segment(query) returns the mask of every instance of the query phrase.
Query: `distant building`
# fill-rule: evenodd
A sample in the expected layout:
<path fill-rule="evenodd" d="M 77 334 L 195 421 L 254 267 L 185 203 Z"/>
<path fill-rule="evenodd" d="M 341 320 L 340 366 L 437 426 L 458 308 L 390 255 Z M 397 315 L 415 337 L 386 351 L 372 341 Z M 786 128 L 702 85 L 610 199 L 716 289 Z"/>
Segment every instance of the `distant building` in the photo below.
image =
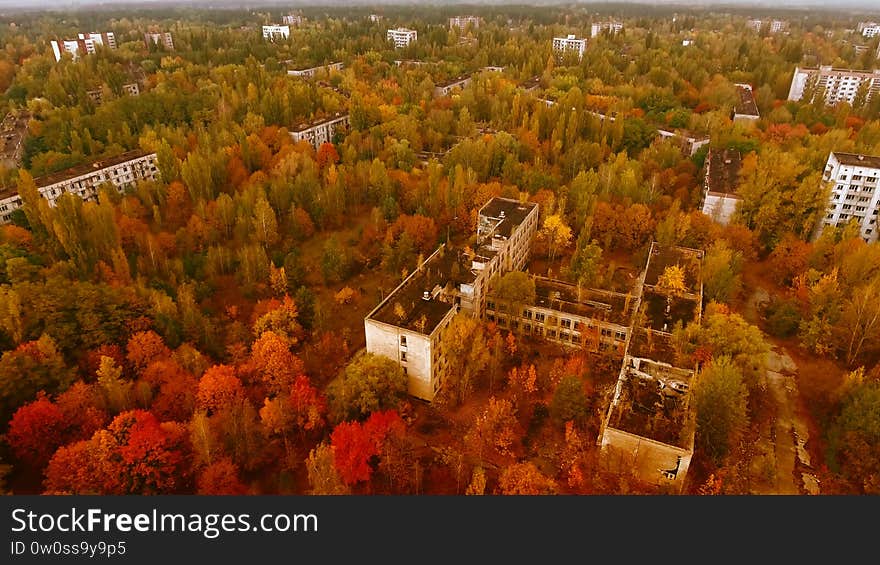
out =
<path fill-rule="evenodd" d="M 279 39 L 285 39 L 289 38 L 290 32 L 290 27 L 287 25 L 276 25 L 266 25 L 262 26 L 262 34 L 263 38 L 272 41 Z"/>
<path fill-rule="evenodd" d="M 880 156 L 833 152 L 829 155 L 823 174 L 823 182 L 830 184 L 832 188 L 826 214 L 819 227 L 818 234 L 824 226 L 843 226 L 853 220 L 858 222 L 862 238 L 870 242 L 877 242 L 877 222 L 880 202 Z"/>
<path fill-rule="evenodd" d="M 377 23 L 381 21 L 382 17 L 381 15 L 374 14 L 370 14 L 369 17 L 369 21 L 373 23 Z"/>
<path fill-rule="evenodd" d="M 739 151 L 732 149 L 718 150 L 710 150 L 706 159 L 706 172 L 704 180 L 704 191 L 702 212 L 709 216 L 722 225 L 727 225 L 732 218 L 741 199 L 737 192 L 742 161 L 742 156 Z"/>
<path fill-rule="evenodd" d="M 293 76 L 297 76 L 309 78 L 313 77 L 318 73 L 329 73 L 333 71 L 341 71 L 344 66 L 342 62 L 335 62 L 330 64 L 298 70 L 288 70 L 286 74 Z"/>
<path fill-rule="evenodd" d="M 386 33 L 386 39 L 389 41 L 393 41 L 395 48 L 401 48 L 410 45 L 412 42 L 417 41 L 417 31 L 404 28 L 398 28 L 396 29 L 388 29 Z"/>
<path fill-rule="evenodd" d="M 858 26 L 858 32 L 867 38 L 872 38 L 876 36 L 880 35 L 880 23 L 874 22 L 860 22 Z"/>
<path fill-rule="evenodd" d="M 348 113 L 337 113 L 330 117 L 318 120 L 314 122 L 300 124 L 289 132 L 294 142 L 307 141 L 312 144 L 316 151 L 322 144 L 332 142 L 335 134 L 348 128 L 350 121 Z"/>
<path fill-rule="evenodd" d="M 9 168 L 17 168 L 21 166 L 24 146 L 24 141 L 28 134 L 28 125 L 31 115 L 26 111 L 9 112 L 0 123 L 0 163 Z"/>
<path fill-rule="evenodd" d="M 691 39 L 683 39 L 681 43 L 682 46 L 689 46 L 693 44 L 695 40 Z"/>
<path fill-rule="evenodd" d="M 833 105 L 839 102 L 847 102 L 852 104 L 863 87 L 867 101 L 880 93 L 880 69 L 865 71 L 834 68 L 830 66 L 821 66 L 817 68 L 806 68 L 796 67 L 792 79 L 788 99 L 796 101 L 802 99 L 806 91 L 813 90 L 814 96 L 823 95 L 827 105 Z"/>
<path fill-rule="evenodd" d="M 114 32 L 92 33 L 79 33 L 77 39 L 57 40 L 53 40 L 50 42 L 56 61 L 60 61 L 64 53 L 70 53 L 75 60 L 84 55 L 96 53 L 99 46 L 114 49 L 117 47 Z"/>
<path fill-rule="evenodd" d="M 49 201 L 49 205 L 54 207 L 58 198 L 66 192 L 75 194 L 86 200 L 96 200 L 99 186 L 109 182 L 120 192 L 134 187 L 139 180 L 156 180 L 159 175 L 156 163 L 156 154 L 139 150 L 135 150 L 89 164 L 81 165 L 33 179 L 41 195 Z M 12 212 L 21 206 L 21 199 L 16 189 L 0 190 L 0 223 L 8 223 Z"/>
<path fill-rule="evenodd" d="M 591 27 L 591 37 L 595 37 L 599 35 L 604 31 L 607 31 L 612 34 L 616 34 L 623 30 L 624 26 L 623 23 L 611 21 L 606 22 L 594 23 Z"/>
<path fill-rule="evenodd" d="M 582 58 L 586 45 L 587 39 L 579 39 L 573 34 L 569 34 L 566 38 L 558 37 L 553 38 L 552 45 L 554 51 L 561 55 L 570 52 L 576 52 L 580 60 Z"/>
<path fill-rule="evenodd" d="M 541 77 L 537 75 L 526 80 L 520 84 L 520 87 L 527 92 L 532 92 L 539 89 L 541 86 Z"/>
<path fill-rule="evenodd" d="M 449 18 L 449 28 L 458 28 L 461 30 L 465 30 L 469 25 L 478 28 L 482 22 L 482 18 L 475 16 L 455 16 Z"/>
<path fill-rule="evenodd" d="M 122 90 L 124 94 L 131 96 L 137 96 L 141 93 L 137 82 L 131 83 L 122 85 Z"/>
<path fill-rule="evenodd" d="M 688 155 L 693 156 L 699 148 L 709 143 L 710 139 L 708 135 L 700 135 L 694 134 L 685 130 L 676 130 L 672 131 L 661 129 L 656 130 L 662 139 L 670 139 L 680 144 L 682 151 Z"/>
<path fill-rule="evenodd" d="M 759 19 L 749 19 L 746 26 L 759 33 L 766 23 L 769 33 L 777 33 L 786 30 L 788 26 L 787 22 L 780 20 L 773 20 L 767 21 Z"/>
<path fill-rule="evenodd" d="M 156 45 L 164 47 L 167 50 L 174 50 L 173 38 L 171 32 L 164 32 L 160 33 L 144 33 L 144 39 L 145 43 L 148 48 L 152 45 Z"/>
<path fill-rule="evenodd" d="M 303 23 L 303 16 L 296 14 L 290 14 L 282 16 L 282 24 L 292 26 L 301 26 Z"/>
<path fill-rule="evenodd" d="M 471 75 L 464 75 L 439 83 L 434 88 L 434 97 L 442 97 L 464 88 L 471 82 Z"/>
<path fill-rule="evenodd" d="M 753 121 L 760 118 L 759 112 L 755 100 L 752 88 L 749 84 L 736 83 L 735 86 L 738 98 L 734 106 L 732 117 L 734 122 Z"/>
<path fill-rule="evenodd" d="M 538 204 L 496 197 L 483 206 L 478 213 L 477 242 L 473 249 L 449 249 L 442 245 L 366 316 L 364 322 L 367 351 L 387 357 L 399 363 L 407 376 L 409 394 L 431 402 L 442 385 L 446 373 L 448 360 L 444 354 L 442 332 L 457 312 L 463 311 L 480 318 L 487 308 L 488 285 L 493 276 L 524 268 L 530 251 L 531 241 L 537 231 L 538 217 Z"/>

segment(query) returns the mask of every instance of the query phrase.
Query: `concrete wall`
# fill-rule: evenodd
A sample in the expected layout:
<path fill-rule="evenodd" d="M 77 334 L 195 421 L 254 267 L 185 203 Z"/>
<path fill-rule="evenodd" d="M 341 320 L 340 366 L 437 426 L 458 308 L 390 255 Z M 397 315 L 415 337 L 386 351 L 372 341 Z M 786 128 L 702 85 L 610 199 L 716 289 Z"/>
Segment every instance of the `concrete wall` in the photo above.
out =
<path fill-rule="evenodd" d="M 608 472 L 630 473 L 639 480 L 651 484 L 670 488 L 680 493 L 692 458 L 692 451 L 665 444 L 610 427 L 605 427 L 601 441 L 604 463 Z M 677 472 L 673 478 L 662 471 L 676 468 L 676 460 L 681 457 Z"/>
<path fill-rule="evenodd" d="M 711 217 L 723 225 L 727 225 L 731 220 L 736 210 L 737 205 L 740 199 L 734 195 L 729 194 L 707 193 L 705 197 L 702 209 L 703 213 Z"/>
<path fill-rule="evenodd" d="M 365 324 L 366 348 L 369 352 L 387 357 L 397 362 L 404 368 L 408 378 L 408 391 L 410 395 L 426 400 L 432 400 L 435 393 L 432 376 L 432 358 L 433 350 L 430 337 L 366 318 Z M 401 345 L 401 336 L 405 337 L 406 341 L 405 345 Z"/>

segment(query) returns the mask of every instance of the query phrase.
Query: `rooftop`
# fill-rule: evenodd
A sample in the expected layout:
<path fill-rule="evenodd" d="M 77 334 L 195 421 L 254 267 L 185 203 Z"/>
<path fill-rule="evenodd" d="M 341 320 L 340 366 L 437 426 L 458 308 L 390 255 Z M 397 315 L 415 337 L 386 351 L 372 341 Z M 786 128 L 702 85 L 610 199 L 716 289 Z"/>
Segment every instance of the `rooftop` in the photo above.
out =
<path fill-rule="evenodd" d="M 741 84 L 736 84 L 736 89 L 740 100 L 735 104 L 735 113 L 740 115 L 753 116 L 759 116 L 757 105 L 756 105 L 753 92 L 750 86 Z"/>
<path fill-rule="evenodd" d="M 702 292 L 701 263 L 703 252 L 699 250 L 675 246 L 660 246 L 656 242 L 652 244 L 643 285 L 651 287 L 656 286 L 660 277 L 668 266 L 675 265 L 680 265 L 684 269 L 686 290 L 690 293 L 697 294 Z"/>
<path fill-rule="evenodd" d="M 440 82 L 434 86 L 441 88 L 461 83 L 470 80 L 471 76 L 469 75 L 459 75 L 457 77 Z"/>
<path fill-rule="evenodd" d="M 541 81 L 541 77 L 536 75 L 522 82 L 520 86 L 527 91 L 535 89 L 539 87 Z"/>
<path fill-rule="evenodd" d="M 150 152 L 139 150 L 133 150 L 115 156 L 76 166 L 60 171 L 39 177 L 33 179 L 38 189 L 84 175 L 91 172 L 95 172 L 102 169 L 118 165 L 125 162 L 145 156 L 150 154 Z M 17 189 L 10 187 L 0 190 L 0 198 L 5 198 L 17 194 Z"/>
<path fill-rule="evenodd" d="M 634 297 L 630 295 L 588 288 L 579 288 L 574 284 L 538 276 L 535 280 L 536 286 L 536 298 L 535 305 L 554 310 L 592 319 L 607 321 L 628 327 L 632 313 L 637 301 Z"/>
<path fill-rule="evenodd" d="M 710 150 L 707 160 L 707 166 L 706 187 L 709 192 L 721 194 L 735 194 L 738 186 L 738 179 L 742 161 L 742 156 L 740 152 L 734 149 L 726 149 L 722 151 L 714 150 Z"/>
<path fill-rule="evenodd" d="M 342 119 L 348 116 L 348 112 L 335 112 L 332 116 L 324 117 L 308 123 L 304 122 L 300 123 L 289 131 L 294 132 L 301 132 L 317 126 Z"/>
<path fill-rule="evenodd" d="M 880 156 L 834 152 L 835 158 L 842 164 L 852 166 L 857 166 L 875 168 L 880 168 Z"/>
<path fill-rule="evenodd" d="M 530 202 L 521 202 L 517 200 L 495 197 L 482 207 L 479 212 L 480 215 L 491 220 L 500 220 L 494 227 L 494 234 L 505 238 L 510 237 L 514 227 L 522 223 L 523 221 L 538 204 Z"/>

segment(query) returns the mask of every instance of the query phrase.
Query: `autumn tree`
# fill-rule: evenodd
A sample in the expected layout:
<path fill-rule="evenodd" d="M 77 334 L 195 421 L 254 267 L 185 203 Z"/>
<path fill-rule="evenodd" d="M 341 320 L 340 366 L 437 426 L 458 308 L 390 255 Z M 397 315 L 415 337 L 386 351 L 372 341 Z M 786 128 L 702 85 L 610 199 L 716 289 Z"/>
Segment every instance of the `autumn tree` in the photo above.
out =
<path fill-rule="evenodd" d="M 348 420 L 366 419 L 373 411 L 394 409 L 406 397 L 408 381 L 400 366 L 394 361 L 386 357 L 367 352 L 362 352 L 353 358 L 337 378 L 330 383 L 326 392 L 331 419 L 337 422 Z"/>
<path fill-rule="evenodd" d="M 589 238 L 589 230 L 583 229 L 577 241 L 576 248 L 567 271 L 567 275 L 575 282 L 580 285 L 589 287 L 595 285 L 599 278 L 601 269 L 602 249 L 598 244 L 597 240 Z"/>
<path fill-rule="evenodd" d="M 565 249 L 570 245 L 572 237 L 572 231 L 561 215 L 555 214 L 546 217 L 539 232 L 539 236 L 545 241 L 548 247 L 548 257 L 550 262 L 554 261 L 559 251 Z"/>
<path fill-rule="evenodd" d="M 198 409 L 213 413 L 233 404 L 246 397 L 241 381 L 236 377 L 234 368 L 227 365 L 215 365 L 208 369 L 201 377 L 198 384 L 196 400 Z"/>
<path fill-rule="evenodd" d="M 568 375 L 561 380 L 554 391 L 550 406 L 550 416 L 558 423 L 573 421 L 578 424 L 582 424 L 590 413 L 590 401 L 587 395 L 584 384 L 579 376 L 573 375 Z"/>
<path fill-rule="evenodd" d="M 557 488 L 555 481 L 543 475 L 537 467 L 531 462 L 513 464 L 505 468 L 499 479 L 499 485 L 500 493 L 504 495 L 545 495 L 556 494 Z"/>
<path fill-rule="evenodd" d="M 264 331 L 252 346 L 248 370 L 254 373 L 257 379 L 271 396 L 289 390 L 296 376 L 304 373 L 304 366 L 301 360 L 290 351 L 287 340 L 272 331 Z"/>
<path fill-rule="evenodd" d="M 239 471 L 237 467 L 231 460 L 224 458 L 208 465 L 199 472 L 196 481 L 196 493 L 200 495 L 243 495 L 248 493 L 248 487 L 243 483 L 239 477 Z"/>
<path fill-rule="evenodd" d="M 722 463 L 748 425 L 747 400 L 748 393 L 741 369 L 735 365 L 729 356 L 723 355 L 714 358 L 697 376 L 693 392 L 696 414 L 696 440 L 698 448 L 717 464 Z"/>
<path fill-rule="evenodd" d="M 489 398 L 488 403 L 484 409 L 476 415 L 464 439 L 469 448 L 480 461 L 484 461 L 484 457 L 493 453 L 503 456 L 512 456 L 517 432 L 516 412 L 512 403 L 505 399 L 497 399 L 493 396 Z"/>
<path fill-rule="evenodd" d="M 48 462 L 57 448 L 66 443 L 70 436 L 69 425 L 61 409 L 44 395 L 40 394 L 36 400 L 19 408 L 8 423 L 8 430 L 6 438 L 16 458 L 35 469 L 42 469 Z"/>
<path fill-rule="evenodd" d="M 73 374 L 67 367 L 51 336 L 45 335 L 37 340 L 24 343 L 12 350 L 4 352 L 0 360 L 0 421 L 6 422 L 18 407 L 36 398 L 38 392 L 54 393 L 65 389 L 73 381 Z"/>
<path fill-rule="evenodd" d="M 310 487 L 308 494 L 313 495 L 335 495 L 350 494 L 350 489 L 340 476 L 336 466 L 333 446 L 323 442 L 311 450 L 306 461 L 306 465 Z"/>
<path fill-rule="evenodd" d="M 490 356 L 481 322 L 477 319 L 464 313 L 458 313 L 443 331 L 441 339 L 444 345 L 442 354 L 448 359 L 449 369 L 444 386 L 444 392 L 454 404 L 461 404 L 467 399 L 474 389 L 476 378 L 485 369 L 488 364 Z"/>

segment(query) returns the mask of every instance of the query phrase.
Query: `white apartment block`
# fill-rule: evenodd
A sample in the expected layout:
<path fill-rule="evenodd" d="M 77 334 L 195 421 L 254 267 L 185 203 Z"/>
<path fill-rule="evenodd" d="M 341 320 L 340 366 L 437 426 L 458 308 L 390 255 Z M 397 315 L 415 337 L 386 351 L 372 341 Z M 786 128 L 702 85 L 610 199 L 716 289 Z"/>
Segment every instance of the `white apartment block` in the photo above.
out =
<path fill-rule="evenodd" d="M 865 37 L 870 38 L 880 35 L 880 23 L 875 22 L 871 21 L 866 21 L 862 22 L 859 22 L 858 26 L 857 31 Z"/>
<path fill-rule="evenodd" d="M 831 185 L 832 189 L 826 215 L 819 227 L 818 234 L 823 226 L 843 226 L 854 219 L 858 222 L 862 238 L 869 242 L 877 241 L 877 223 L 880 206 L 880 156 L 832 152 L 829 156 L 823 175 L 823 181 Z"/>
<path fill-rule="evenodd" d="M 470 25 L 475 28 L 479 27 L 482 21 L 482 18 L 475 16 L 457 16 L 449 18 L 449 28 L 457 28 L 461 30 L 465 30 Z"/>
<path fill-rule="evenodd" d="M 570 52 L 575 52 L 578 54 L 578 58 L 581 59 L 585 50 L 587 39 L 578 39 L 574 34 L 569 34 L 566 38 L 558 37 L 553 38 L 552 45 L 554 51 L 561 55 Z"/>
<path fill-rule="evenodd" d="M 412 42 L 417 41 L 417 31 L 404 28 L 398 28 L 396 29 L 388 29 L 386 33 L 386 39 L 389 41 L 393 41 L 395 48 L 401 48 L 410 45 Z"/>
<path fill-rule="evenodd" d="M 299 26 L 303 25 L 303 16 L 296 14 L 290 14 L 282 16 L 282 24 L 286 25 Z"/>
<path fill-rule="evenodd" d="M 84 55 L 96 53 L 99 46 L 115 49 L 117 46 L 114 33 L 110 32 L 100 33 L 92 32 L 87 34 L 79 33 L 77 39 L 57 40 L 53 40 L 50 42 L 56 62 L 60 61 L 64 53 L 70 53 L 75 60 Z"/>
<path fill-rule="evenodd" d="M 612 34 L 616 34 L 623 30 L 624 26 L 623 23 L 611 21 L 607 22 L 603 22 L 597 23 L 592 24 L 591 29 L 591 37 L 595 37 L 599 35 L 604 31 L 608 31 Z"/>
<path fill-rule="evenodd" d="M 262 35 L 263 39 L 267 39 L 273 41 L 277 39 L 288 39 L 290 34 L 290 29 L 289 25 L 276 25 L 266 25 L 262 26 Z"/>
<path fill-rule="evenodd" d="M 156 180 L 159 176 L 155 153 L 149 153 L 139 150 L 135 150 L 89 164 L 82 165 L 33 179 L 41 195 L 49 201 L 50 206 L 54 207 L 58 198 L 66 192 L 75 194 L 86 200 L 96 200 L 98 193 L 98 189 L 101 185 L 109 182 L 120 192 L 134 187 L 139 180 Z M 8 223 L 12 212 L 21 206 L 21 199 L 16 189 L 5 189 L 0 192 L 0 223 Z"/>
<path fill-rule="evenodd" d="M 325 65 L 296 70 L 288 70 L 287 74 L 291 76 L 296 76 L 308 78 L 314 77 L 317 74 L 322 73 L 326 73 L 328 74 L 333 71 L 341 71 L 344 67 L 343 62 L 336 62 Z"/>
<path fill-rule="evenodd" d="M 147 47 L 154 45 L 163 47 L 167 50 L 174 50 L 173 38 L 171 32 L 151 33 L 144 33 L 144 40 Z"/>
<path fill-rule="evenodd" d="M 783 31 L 787 28 L 787 22 L 780 20 L 772 20 L 767 23 L 769 33 L 777 33 Z M 765 23 L 765 20 L 757 19 L 749 19 L 746 26 L 757 32 L 761 31 L 762 27 Z"/>
<path fill-rule="evenodd" d="M 332 142 L 334 136 L 338 131 L 346 129 L 350 125 L 349 113 L 336 113 L 331 117 L 323 119 L 307 124 L 301 124 L 289 132 L 294 142 L 307 141 L 317 150 L 322 144 Z"/>
<path fill-rule="evenodd" d="M 481 318 L 486 309 L 488 285 L 493 276 L 524 268 L 530 251 L 531 240 L 537 231 L 538 205 L 504 198 L 493 198 L 479 211 L 477 244 L 471 249 L 449 249 L 442 245 L 364 318 L 367 351 L 393 359 L 400 364 L 408 378 L 408 390 L 411 395 L 430 402 L 441 388 L 448 361 L 443 354 L 442 332 L 457 312 L 462 311 Z"/>
<path fill-rule="evenodd" d="M 831 105 L 844 101 L 852 104 L 862 85 L 867 85 L 867 100 L 880 94 L 880 69 L 872 71 L 864 71 L 834 68 L 830 66 L 821 66 L 817 68 L 804 68 L 796 67 L 792 79 L 788 100 L 801 100 L 810 81 L 815 81 L 816 94 L 824 94 L 826 104 Z"/>

